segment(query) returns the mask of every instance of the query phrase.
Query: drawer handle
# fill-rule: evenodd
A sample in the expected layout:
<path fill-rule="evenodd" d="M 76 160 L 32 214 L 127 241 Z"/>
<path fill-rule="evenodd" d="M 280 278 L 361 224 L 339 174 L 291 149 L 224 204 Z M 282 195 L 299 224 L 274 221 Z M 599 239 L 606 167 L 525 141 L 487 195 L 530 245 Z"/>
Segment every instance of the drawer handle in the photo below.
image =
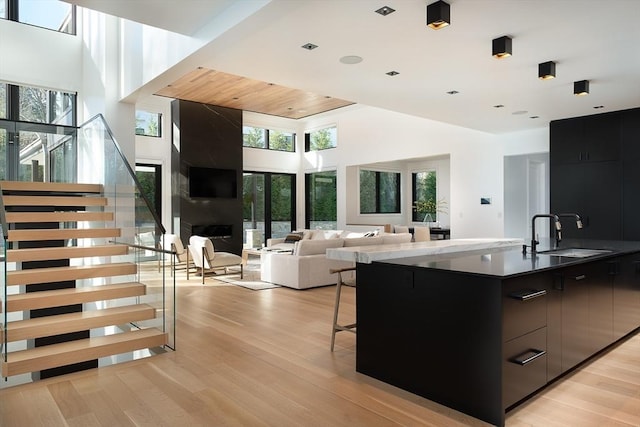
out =
<path fill-rule="evenodd" d="M 579 275 L 574 277 L 574 280 L 578 281 L 586 279 L 586 275 Z"/>
<path fill-rule="evenodd" d="M 543 350 L 531 349 L 509 360 L 513 363 L 523 366 L 546 354 L 546 351 Z"/>
<path fill-rule="evenodd" d="M 513 293 L 509 295 L 509 297 L 520 301 L 527 301 L 536 298 L 544 296 L 547 294 L 547 290 L 533 290 L 527 289 L 529 290 L 524 290 Z"/>

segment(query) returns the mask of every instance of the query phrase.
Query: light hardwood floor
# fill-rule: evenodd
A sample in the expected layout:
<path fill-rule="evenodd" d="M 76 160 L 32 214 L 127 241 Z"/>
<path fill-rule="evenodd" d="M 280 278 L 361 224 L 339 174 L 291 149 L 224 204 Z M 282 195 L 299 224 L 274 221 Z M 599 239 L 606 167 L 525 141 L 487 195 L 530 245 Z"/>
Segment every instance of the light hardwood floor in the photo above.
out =
<path fill-rule="evenodd" d="M 297 291 L 285 288 L 253 291 L 208 279 L 205 285 L 193 278 L 188 282 L 180 279 L 178 289 L 177 351 L 154 357 L 0 390 L 0 426 L 7 426 L 189 426 L 419 426 L 481 426 L 486 424 L 470 417 L 355 372 L 355 335 L 343 333 L 337 335 L 336 352 L 330 353 L 329 346 L 334 287 Z M 507 426 L 640 426 L 640 335 L 636 335 L 545 390 L 507 414 Z M 344 322 L 354 311 L 354 290 L 350 288 L 343 290 Z"/>

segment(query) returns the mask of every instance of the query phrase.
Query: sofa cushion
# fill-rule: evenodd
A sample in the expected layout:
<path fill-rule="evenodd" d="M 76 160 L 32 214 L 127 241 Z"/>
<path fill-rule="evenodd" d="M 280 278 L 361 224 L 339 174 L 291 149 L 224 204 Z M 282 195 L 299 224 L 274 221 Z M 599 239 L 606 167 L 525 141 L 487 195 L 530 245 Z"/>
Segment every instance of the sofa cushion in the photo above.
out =
<path fill-rule="evenodd" d="M 327 248 L 335 248 L 342 247 L 344 240 L 336 238 L 336 239 L 308 240 L 300 240 L 295 244 L 294 255 L 300 256 L 320 254 L 325 254 Z"/>
<path fill-rule="evenodd" d="M 303 236 L 303 232 L 294 232 L 287 234 L 283 243 L 294 243 L 297 241 L 301 240 Z"/>
<path fill-rule="evenodd" d="M 383 240 L 382 236 L 376 236 L 372 237 L 357 237 L 344 239 L 344 247 L 366 246 L 373 245 L 378 245 L 383 244 Z"/>
<path fill-rule="evenodd" d="M 412 238 L 412 234 L 407 232 L 408 233 L 386 233 L 381 236 L 384 244 L 392 244 L 407 243 L 411 242 Z"/>

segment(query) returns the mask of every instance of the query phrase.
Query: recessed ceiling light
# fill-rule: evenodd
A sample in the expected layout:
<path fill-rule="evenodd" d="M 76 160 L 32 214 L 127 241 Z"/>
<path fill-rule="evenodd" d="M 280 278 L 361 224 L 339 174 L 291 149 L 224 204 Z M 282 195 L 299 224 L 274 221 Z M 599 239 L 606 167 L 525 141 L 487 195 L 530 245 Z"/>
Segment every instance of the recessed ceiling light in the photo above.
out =
<path fill-rule="evenodd" d="M 375 11 L 377 13 L 383 16 L 386 16 L 396 11 L 392 8 L 388 6 L 384 6 L 379 9 Z"/>
<path fill-rule="evenodd" d="M 502 104 L 498 104 L 493 106 L 495 108 L 504 108 L 504 105 Z"/>
<path fill-rule="evenodd" d="M 359 56 L 353 55 L 348 55 L 340 58 L 339 60 L 341 63 L 348 64 L 350 65 L 359 63 L 363 61 L 363 58 Z"/>
<path fill-rule="evenodd" d="M 602 105 L 597 105 L 599 106 L 595 106 L 592 108 L 597 109 L 601 109 L 605 107 Z"/>
<path fill-rule="evenodd" d="M 391 76 L 395 76 L 399 74 L 399 72 L 395 71 L 390 71 L 386 73 L 387 75 Z"/>
<path fill-rule="evenodd" d="M 456 90 L 453 90 L 445 92 L 450 95 L 454 95 L 459 93 L 460 92 Z"/>
<path fill-rule="evenodd" d="M 307 43 L 301 46 L 301 47 L 307 50 L 312 50 L 318 47 L 318 46 L 312 43 Z"/>
<path fill-rule="evenodd" d="M 515 111 L 511 114 L 516 115 L 522 115 L 527 113 L 529 111 L 523 110 L 517 110 L 519 111 Z"/>

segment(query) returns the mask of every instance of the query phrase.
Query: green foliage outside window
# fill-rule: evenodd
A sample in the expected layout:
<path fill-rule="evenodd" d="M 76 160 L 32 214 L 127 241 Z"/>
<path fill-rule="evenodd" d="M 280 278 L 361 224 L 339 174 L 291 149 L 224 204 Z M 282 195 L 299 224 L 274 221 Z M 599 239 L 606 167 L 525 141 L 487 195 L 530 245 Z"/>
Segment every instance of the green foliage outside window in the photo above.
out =
<path fill-rule="evenodd" d="M 360 214 L 387 213 L 400 213 L 400 173 L 394 172 L 385 172 L 360 169 Z"/>
<path fill-rule="evenodd" d="M 417 172 L 412 174 L 413 184 L 413 221 L 437 221 L 437 213 L 447 213 L 447 207 L 445 199 L 437 199 L 437 179 L 436 172 L 432 170 L 433 171 Z"/>
<path fill-rule="evenodd" d="M 337 145 L 337 139 L 336 135 L 337 131 L 336 127 L 330 127 L 315 131 L 310 133 L 310 150 L 321 150 L 331 148 L 335 148 Z"/>
<path fill-rule="evenodd" d="M 295 152 L 295 134 L 290 132 L 285 132 L 277 130 L 247 126 L 243 126 L 243 146 L 253 148 L 264 148 L 272 150 L 292 152 Z"/>

